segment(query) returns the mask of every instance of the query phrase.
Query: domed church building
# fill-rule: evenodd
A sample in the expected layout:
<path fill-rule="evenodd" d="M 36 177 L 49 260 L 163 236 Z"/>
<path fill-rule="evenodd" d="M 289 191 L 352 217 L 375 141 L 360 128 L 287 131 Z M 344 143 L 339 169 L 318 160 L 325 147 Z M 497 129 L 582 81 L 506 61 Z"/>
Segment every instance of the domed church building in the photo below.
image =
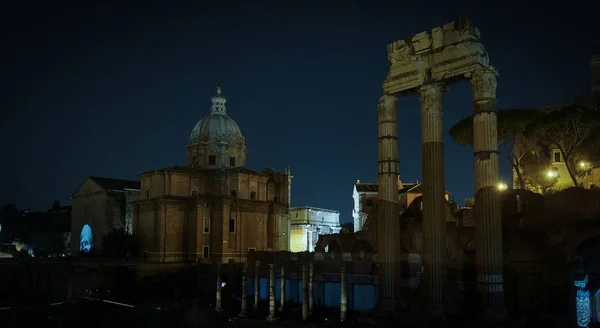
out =
<path fill-rule="evenodd" d="M 140 174 L 140 199 L 133 202 L 132 234 L 137 242 L 141 256 L 151 261 L 167 262 L 178 261 L 217 262 L 244 261 L 248 250 L 265 251 L 289 250 L 289 213 L 292 176 L 288 167 L 282 173 L 269 168 L 259 172 L 244 168 L 247 152 L 245 139 L 240 128 L 227 112 L 226 99 L 218 86 L 208 114 L 195 125 L 186 144 L 188 159 L 188 166 L 172 166 Z"/>

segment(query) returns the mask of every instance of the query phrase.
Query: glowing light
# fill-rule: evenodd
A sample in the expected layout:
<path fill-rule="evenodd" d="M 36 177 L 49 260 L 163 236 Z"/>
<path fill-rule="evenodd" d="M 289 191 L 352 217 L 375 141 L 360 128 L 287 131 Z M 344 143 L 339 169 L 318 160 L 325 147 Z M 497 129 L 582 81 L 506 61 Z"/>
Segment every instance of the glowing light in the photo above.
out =
<path fill-rule="evenodd" d="M 583 280 L 575 280 L 573 285 L 577 288 L 576 299 L 577 322 L 579 327 L 588 327 L 590 320 L 591 316 L 590 295 L 589 291 L 584 290 L 587 284 L 588 280 L 587 274 Z"/>
<path fill-rule="evenodd" d="M 80 251 L 83 252 L 87 253 L 91 251 L 92 247 L 92 231 L 90 226 L 86 224 L 86 225 L 83 226 L 80 236 Z"/>
<path fill-rule="evenodd" d="M 586 163 L 582 161 L 579 163 L 579 165 L 582 169 L 583 168 L 586 166 Z"/>
<path fill-rule="evenodd" d="M 498 190 L 503 191 L 507 189 L 507 185 L 503 183 L 499 183 L 497 186 Z"/>
<path fill-rule="evenodd" d="M 547 176 L 550 178 L 554 178 L 558 176 L 557 172 L 556 172 L 552 170 L 551 170 L 547 172 Z"/>

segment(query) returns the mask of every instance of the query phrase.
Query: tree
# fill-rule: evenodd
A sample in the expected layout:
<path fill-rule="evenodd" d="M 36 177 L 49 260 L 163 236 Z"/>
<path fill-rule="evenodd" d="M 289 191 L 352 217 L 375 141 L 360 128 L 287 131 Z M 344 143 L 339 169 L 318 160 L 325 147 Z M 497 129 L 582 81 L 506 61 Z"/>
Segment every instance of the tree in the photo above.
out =
<path fill-rule="evenodd" d="M 50 208 L 54 211 L 59 211 L 62 207 L 59 201 L 57 200 L 56 199 L 53 203 L 52 208 Z"/>
<path fill-rule="evenodd" d="M 120 222 L 122 227 L 125 229 L 127 225 L 127 196 L 125 192 L 123 191 L 109 191 L 109 195 L 110 197 L 113 201 L 117 210 L 118 209 Z"/>
<path fill-rule="evenodd" d="M 546 171 L 540 170 L 540 168 L 545 167 L 545 164 L 549 162 L 549 157 L 542 151 L 529 151 L 522 156 L 519 163 L 522 174 L 524 189 L 530 190 L 544 195 L 550 189 L 554 186 L 557 181 L 557 177 L 548 176 Z"/>
<path fill-rule="evenodd" d="M 524 189 L 525 185 L 524 179 L 520 167 L 520 159 L 536 144 L 524 137 L 524 132 L 529 124 L 537 119 L 542 113 L 539 109 L 509 109 L 497 111 L 497 129 L 498 143 L 503 145 L 506 152 L 506 158 L 509 162 L 517 175 L 517 182 L 520 189 Z M 473 146 L 473 117 L 471 116 L 456 123 L 450 130 L 450 134 L 454 141 L 462 145 L 469 145 Z"/>
<path fill-rule="evenodd" d="M 529 123 L 525 131 L 526 137 L 536 140 L 544 146 L 548 148 L 556 148 L 560 151 L 570 177 L 576 187 L 580 186 L 577 169 L 577 160 L 584 154 L 582 153 L 584 142 L 590 138 L 595 130 L 600 127 L 600 110 L 588 106 L 575 104 L 561 107 L 557 109 L 549 110 L 535 120 Z"/>
<path fill-rule="evenodd" d="M 473 208 L 475 201 L 475 199 L 473 198 L 465 198 L 465 207 Z"/>
<path fill-rule="evenodd" d="M 102 250 L 105 256 L 116 257 L 118 258 L 132 256 L 136 253 L 134 241 L 132 236 L 127 233 L 123 228 L 119 229 L 114 228 L 109 232 L 103 236 L 102 243 Z"/>

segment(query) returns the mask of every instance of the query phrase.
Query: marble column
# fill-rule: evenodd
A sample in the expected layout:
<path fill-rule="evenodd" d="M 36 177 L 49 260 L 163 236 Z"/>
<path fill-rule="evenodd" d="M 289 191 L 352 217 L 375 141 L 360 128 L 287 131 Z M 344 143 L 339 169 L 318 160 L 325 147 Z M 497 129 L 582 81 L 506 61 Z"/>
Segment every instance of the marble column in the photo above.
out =
<path fill-rule="evenodd" d="M 376 227 L 378 240 L 377 257 L 379 269 L 379 294 L 378 307 L 381 312 L 393 311 L 396 306 L 395 282 L 399 281 L 400 251 L 399 241 L 400 237 L 398 202 L 398 151 L 397 128 L 397 97 L 385 95 L 379 99 L 378 106 L 378 210 L 378 215 Z"/>
<path fill-rule="evenodd" d="M 219 263 L 218 265 L 217 263 L 216 280 L 216 298 L 215 309 L 218 313 L 222 311 L 221 304 L 222 297 L 221 292 L 221 286 L 222 282 L 221 275 L 221 263 Z"/>
<path fill-rule="evenodd" d="M 427 314 L 432 317 L 443 317 L 444 313 L 443 298 L 443 289 L 446 278 L 447 251 L 446 238 L 446 209 L 444 159 L 443 128 L 443 86 L 439 84 L 429 84 L 421 87 L 419 91 L 420 95 L 422 127 L 422 168 L 423 180 L 422 184 L 423 218 L 423 271 L 426 292 L 427 308 Z"/>
<path fill-rule="evenodd" d="M 473 73 L 470 83 L 472 91 L 474 110 L 473 123 L 474 139 L 475 175 L 475 196 L 474 215 L 476 226 L 476 259 L 478 288 L 482 296 L 482 302 L 485 309 L 484 318 L 493 320 L 506 317 L 503 286 L 503 251 L 499 192 L 497 188 L 499 181 L 497 129 L 496 106 L 496 70 L 491 68 L 480 68 Z"/>
<path fill-rule="evenodd" d="M 268 321 L 274 321 L 275 319 L 275 264 L 269 264 L 269 314 L 267 318 Z"/>
<path fill-rule="evenodd" d="M 281 297 L 280 302 L 280 306 L 279 311 L 282 312 L 284 311 L 285 301 L 286 296 L 285 293 L 286 284 L 285 271 L 285 266 L 282 266 L 281 268 L 280 283 L 280 293 Z"/>
<path fill-rule="evenodd" d="M 341 298 L 340 309 L 340 321 L 343 322 L 345 321 L 347 309 L 347 285 L 346 268 L 342 266 L 341 270 L 340 281 Z"/>
<path fill-rule="evenodd" d="M 312 315 L 314 304 L 314 263 L 310 261 L 309 268 L 309 296 L 308 300 L 309 304 L 309 315 Z"/>
<path fill-rule="evenodd" d="M 247 289 L 247 279 L 248 269 L 247 271 L 248 266 L 247 263 L 243 263 L 242 274 L 242 278 L 241 299 L 241 310 L 239 314 L 239 317 L 244 318 L 248 317 L 247 316 L 247 298 L 248 294 Z"/>
<path fill-rule="evenodd" d="M 304 265 L 303 267 L 302 265 L 302 280 L 303 284 L 302 287 L 303 291 L 302 298 L 302 318 L 304 321 L 308 319 L 308 287 L 308 272 L 308 267 Z"/>
<path fill-rule="evenodd" d="M 260 299 L 260 292 L 259 288 L 260 284 L 260 261 L 256 260 L 258 261 L 255 261 L 254 280 L 254 313 L 256 313 L 257 312 Z"/>

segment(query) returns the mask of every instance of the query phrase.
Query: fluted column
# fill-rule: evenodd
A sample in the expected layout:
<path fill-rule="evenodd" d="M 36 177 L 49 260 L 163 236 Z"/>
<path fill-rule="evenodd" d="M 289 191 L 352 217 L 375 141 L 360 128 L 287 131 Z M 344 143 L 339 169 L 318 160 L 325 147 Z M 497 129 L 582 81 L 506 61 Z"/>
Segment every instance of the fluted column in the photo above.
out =
<path fill-rule="evenodd" d="M 379 310 L 388 311 L 394 310 L 396 305 L 395 280 L 400 281 L 396 275 L 399 271 L 400 260 L 399 240 L 400 236 L 398 206 L 398 152 L 397 129 L 397 97 L 385 95 L 379 99 L 378 108 L 378 208 L 377 230 L 378 242 L 377 256 L 379 267 Z"/>
<path fill-rule="evenodd" d="M 254 313 L 256 313 L 258 309 L 258 305 L 260 300 L 260 292 L 259 288 L 260 282 L 260 261 L 255 261 L 254 280 Z"/>
<path fill-rule="evenodd" d="M 424 257 L 423 262 L 427 304 L 427 311 L 429 316 L 440 317 L 444 316 L 443 295 L 443 288 L 446 277 L 447 250 L 446 241 L 446 210 L 445 187 L 443 128 L 443 102 L 442 85 L 438 84 L 423 85 L 419 91 L 420 95 L 422 126 L 422 168 L 423 180 L 422 184 L 423 192 L 423 243 Z"/>
<path fill-rule="evenodd" d="M 241 304 L 241 310 L 239 314 L 239 317 L 243 318 L 247 317 L 247 298 L 248 294 L 247 289 L 247 278 L 248 270 L 247 271 L 248 266 L 247 263 L 243 263 L 242 273 Z"/>
<path fill-rule="evenodd" d="M 275 319 L 275 264 L 269 264 L 269 314 L 267 318 L 268 321 L 274 321 Z"/>
<path fill-rule="evenodd" d="M 490 319 L 501 318 L 506 315 L 504 302 L 503 279 L 503 252 L 500 207 L 500 201 L 497 186 L 499 179 L 496 104 L 496 78 L 497 72 L 492 68 L 481 68 L 473 73 L 470 83 L 472 90 L 474 110 L 473 122 L 474 136 L 475 178 L 475 195 L 474 216 L 476 224 L 476 257 L 478 289 L 483 295 L 482 299 L 485 310 L 484 316 Z"/>
<path fill-rule="evenodd" d="M 282 312 L 284 311 L 285 301 L 286 296 L 285 293 L 286 284 L 285 271 L 285 266 L 282 266 L 281 268 L 280 283 L 280 293 L 281 297 L 280 302 L 280 306 L 279 311 Z"/>
<path fill-rule="evenodd" d="M 312 315 L 314 304 L 314 265 L 312 261 L 311 261 L 309 265 L 309 299 L 308 297 L 309 305 L 309 315 Z"/>

